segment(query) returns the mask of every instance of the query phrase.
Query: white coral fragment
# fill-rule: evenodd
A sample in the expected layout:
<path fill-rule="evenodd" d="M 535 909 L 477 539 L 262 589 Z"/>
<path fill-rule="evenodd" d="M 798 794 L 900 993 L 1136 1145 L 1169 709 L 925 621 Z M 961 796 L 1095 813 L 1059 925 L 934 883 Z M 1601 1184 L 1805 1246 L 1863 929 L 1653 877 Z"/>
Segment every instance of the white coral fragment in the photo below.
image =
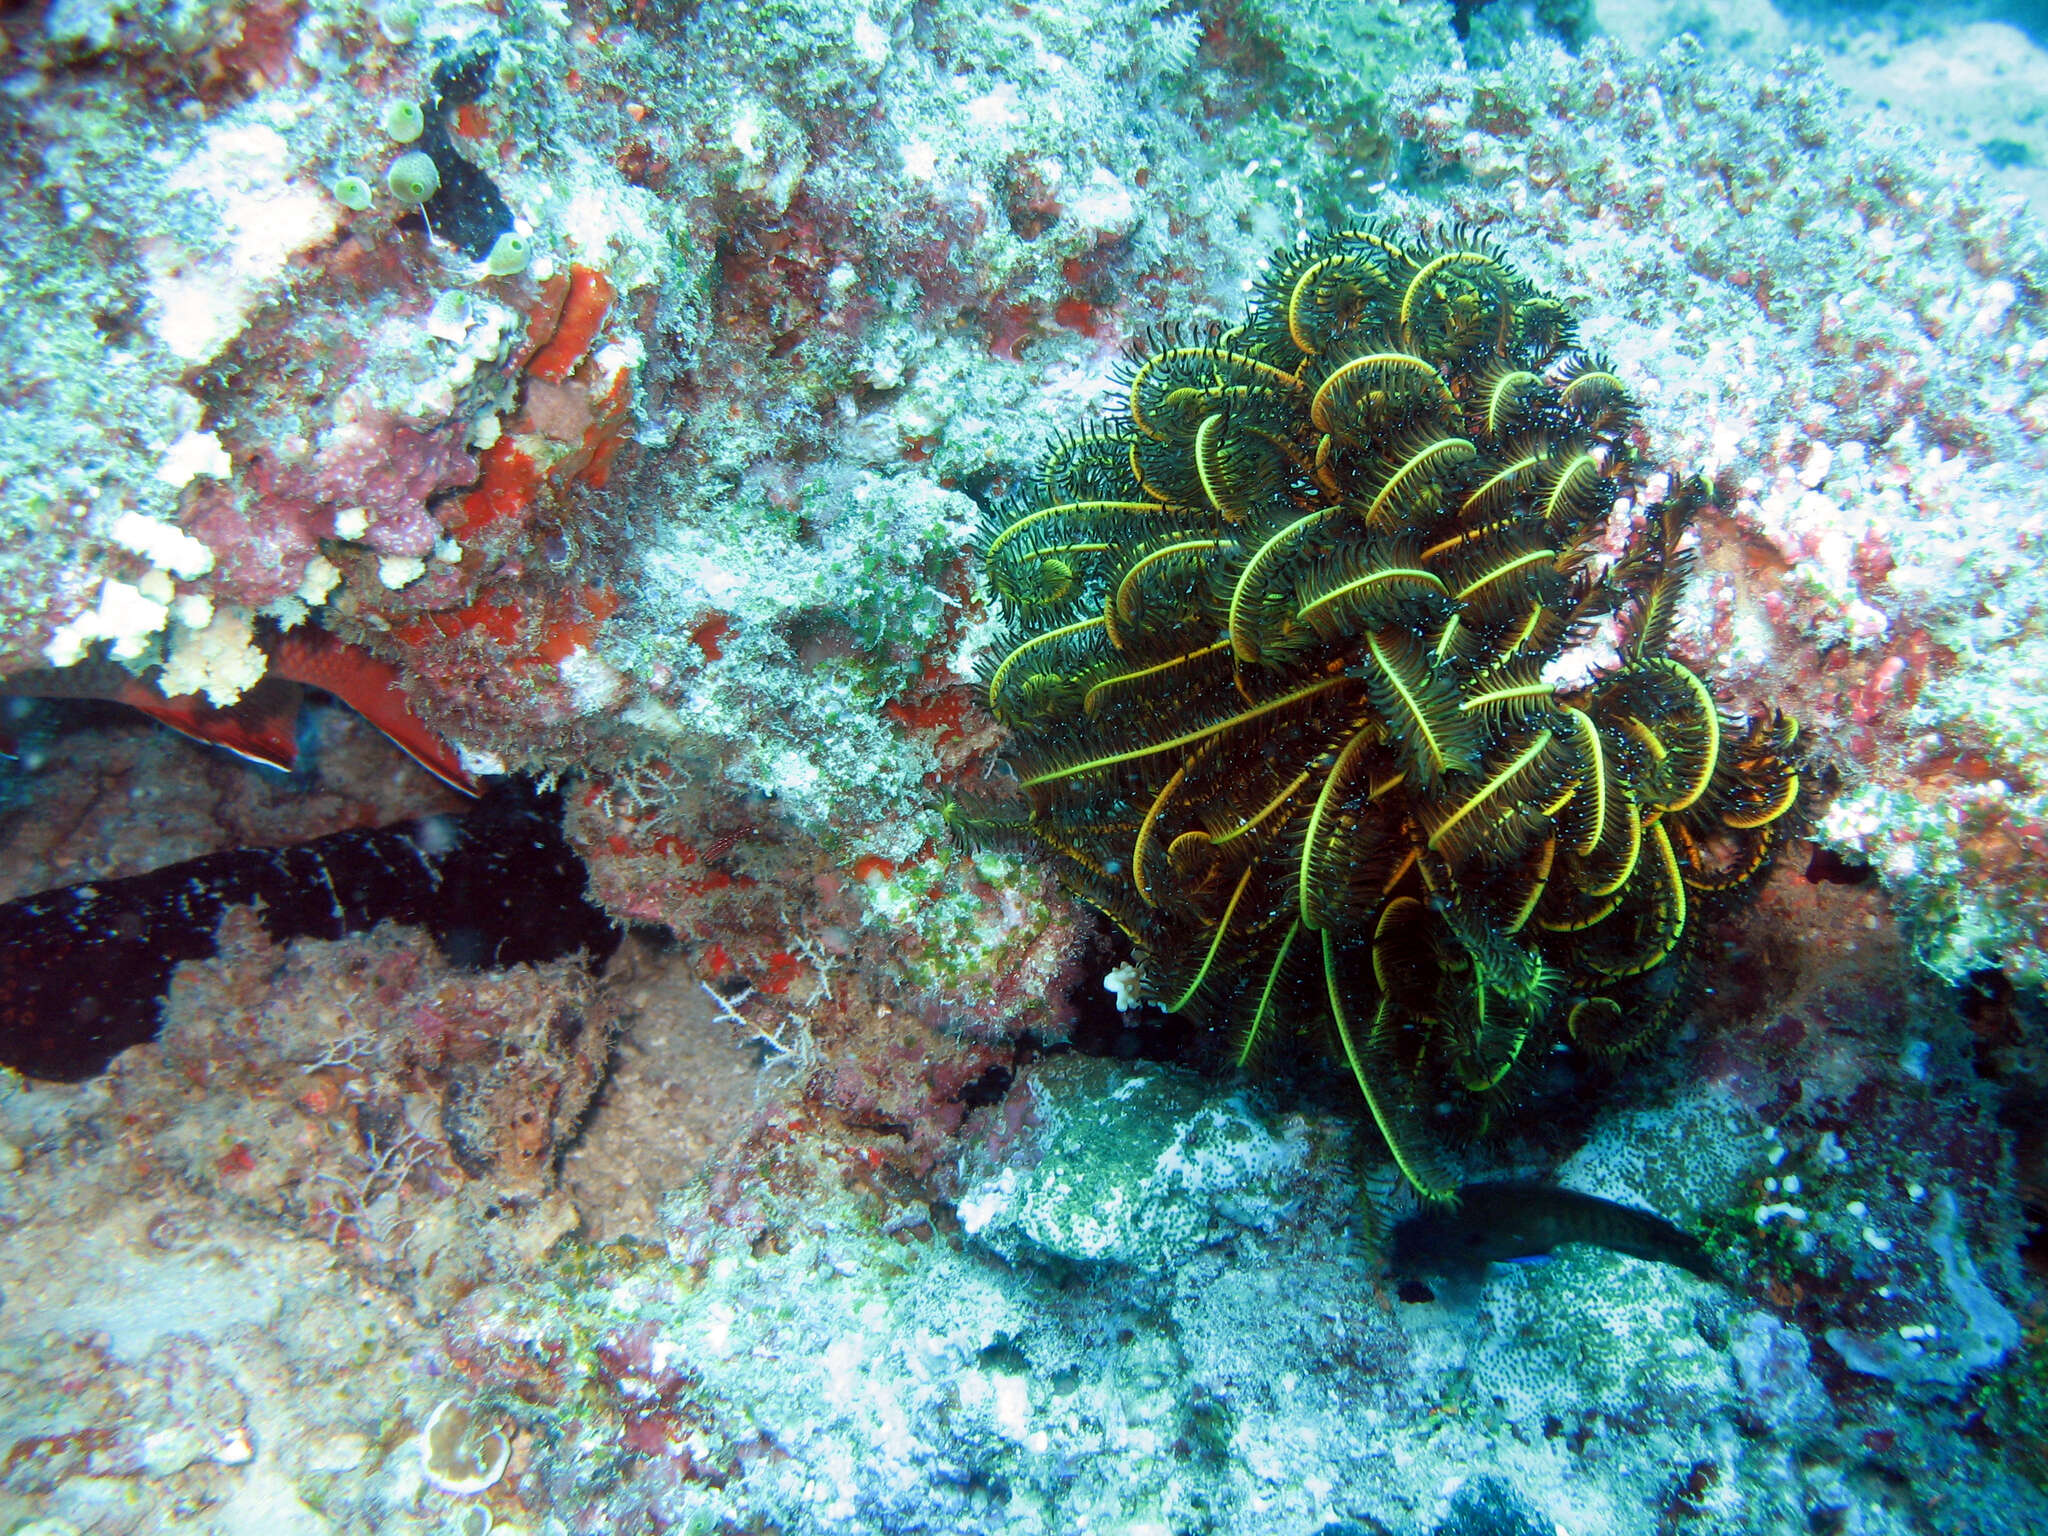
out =
<path fill-rule="evenodd" d="M 215 555 L 205 544 L 176 526 L 129 510 L 118 519 L 111 530 L 111 537 L 116 544 L 150 561 L 153 565 L 182 579 L 191 580 L 207 574 L 215 567 Z"/>
<path fill-rule="evenodd" d="M 157 478 L 167 484 L 181 488 L 198 476 L 224 480 L 230 476 L 232 465 L 230 457 L 214 432 L 187 431 L 170 444 L 156 471 Z"/>
<path fill-rule="evenodd" d="M 112 579 L 104 581 L 97 606 L 59 627 L 43 650 L 51 666 L 66 667 L 76 664 L 96 640 L 111 641 L 113 657 L 127 661 L 142 655 L 149 637 L 163 628 L 169 614 L 169 592 L 161 600 L 130 583 Z"/>
<path fill-rule="evenodd" d="M 333 235 L 338 209 L 317 181 L 297 179 L 289 142 L 267 124 L 227 121 L 210 129 L 198 151 L 166 177 L 164 191 L 192 199 L 206 214 L 188 224 L 190 243 L 169 232 L 142 241 L 140 251 L 156 306 L 154 326 L 160 340 L 183 362 L 200 365 L 217 357 L 288 270 L 295 255 Z"/>
<path fill-rule="evenodd" d="M 417 1443 L 420 1466 L 426 1481 L 441 1492 L 459 1496 L 473 1496 L 490 1488 L 502 1477 L 510 1457 L 510 1438 L 498 1426 L 478 1423 L 467 1406 L 452 1399 L 440 1403 L 423 1426 Z"/>
<path fill-rule="evenodd" d="M 381 558 L 378 565 L 379 580 L 388 590 L 399 590 L 419 579 L 425 573 L 425 561 L 419 557 L 407 555 L 394 555 Z"/>
<path fill-rule="evenodd" d="M 231 607 L 218 610 L 203 627 L 178 627 L 174 632 L 158 686 L 169 698 L 202 692 L 216 708 L 231 705 L 265 676 L 269 659 L 253 643 L 252 617 L 247 610 Z"/>

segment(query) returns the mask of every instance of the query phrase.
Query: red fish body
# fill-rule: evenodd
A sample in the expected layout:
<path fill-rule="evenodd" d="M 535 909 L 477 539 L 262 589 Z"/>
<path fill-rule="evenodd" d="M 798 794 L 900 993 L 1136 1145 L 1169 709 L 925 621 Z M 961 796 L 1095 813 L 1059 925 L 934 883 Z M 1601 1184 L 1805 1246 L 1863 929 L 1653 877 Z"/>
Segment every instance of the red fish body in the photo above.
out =
<path fill-rule="evenodd" d="M 105 700 L 130 705 L 193 740 L 227 749 L 251 761 L 290 772 L 297 761 L 296 728 L 304 686 L 319 687 L 355 710 L 431 773 L 465 795 L 476 796 L 481 788 L 452 745 L 414 712 L 396 667 L 322 630 L 308 626 L 289 633 L 265 631 L 257 639 L 270 664 L 266 675 L 231 705 L 216 706 L 199 693 L 167 697 L 157 684 L 160 670 L 137 675 L 99 656 L 62 669 L 45 669 L 0 679 L 0 696 Z"/>

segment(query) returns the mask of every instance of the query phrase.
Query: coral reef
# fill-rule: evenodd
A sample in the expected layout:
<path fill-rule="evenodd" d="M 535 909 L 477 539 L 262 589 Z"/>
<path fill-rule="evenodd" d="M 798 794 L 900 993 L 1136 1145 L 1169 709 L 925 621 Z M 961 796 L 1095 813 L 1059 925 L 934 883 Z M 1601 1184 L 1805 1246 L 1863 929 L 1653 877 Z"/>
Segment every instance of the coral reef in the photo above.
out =
<path fill-rule="evenodd" d="M 2037 1530 L 2044 1045 L 2039 973 L 2038 235 L 2026 215 L 1904 132 L 1849 110 L 1806 57 L 1750 72 L 1717 55 L 1504 46 L 1521 30 L 1575 36 L 1574 10 L 1363 0 L 610 4 L 60 3 L 1 8 L 0 672 L 113 667 L 228 711 L 268 689 L 262 636 L 321 633 L 374 659 L 465 776 L 554 779 L 594 897 L 632 930 L 609 962 L 463 970 L 421 926 L 282 939 L 237 905 L 172 976 L 162 1034 L 77 1085 L 0 1078 L 0 1530 L 114 1535 L 668 1531 L 1617 1532 Z M 1172 1023 L 1111 1008 L 1100 927 L 1038 861 L 952 847 L 938 806 L 999 791 L 1005 727 L 976 701 L 976 669 L 997 643 L 969 532 L 1157 326 L 1202 341 L 1275 279 L 1261 257 L 1372 214 L 1438 246 L 1475 225 L 1628 381 L 1636 507 L 1703 472 L 1693 584 L 1660 648 L 1744 713 L 1782 703 L 1843 777 L 1821 857 L 1780 860 L 1746 915 L 1689 913 L 1692 1014 L 1628 1060 L 1523 1050 L 1515 1073 L 1547 1106 L 1470 1155 L 1478 1177 L 1544 1179 L 1663 1214 L 1712 1246 L 1721 1285 L 1596 1249 L 1438 1289 L 1379 1272 L 1361 1197 L 1391 1177 L 1338 1062 L 1286 1061 L 1271 1090 L 1067 1050 L 1160 1051 Z M 457 799 L 347 713 L 315 704 L 282 776 L 78 701 L 6 701 L 18 762 L 0 768 L 0 872 L 7 898 L 460 810 Z"/>
<path fill-rule="evenodd" d="M 704 1071 L 686 1038 L 719 1031 L 711 1000 L 653 951 L 599 985 L 573 963 L 479 978 L 450 971 L 423 938 L 394 931 L 277 946 L 252 919 L 232 922 L 220 956 L 181 969 L 165 1034 L 95 1083 L 0 1092 L 0 1287 L 9 1317 L 69 1339 L 61 1351 L 8 1344 L 2 1515 L 140 1532 L 177 1499 L 226 1523 L 283 1508 L 307 1530 L 431 1531 L 486 1510 L 498 1529 L 620 1530 L 770 1521 L 805 1530 L 1129 1527 L 1462 1529 L 1461 1520 L 1566 1520 L 1650 1536 L 1669 1502 L 1730 1530 L 1767 1532 L 1822 1516 L 1882 1529 L 1918 1515 L 1916 1479 L 1934 1468 L 1962 1526 L 2016 1532 L 2041 1523 L 2042 1497 L 1958 1427 L 1962 1391 L 1980 1397 L 1999 1455 L 2025 1473 L 2029 1354 L 1985 1377 L 1978 1366 L 2022 1332 L 2010 1306 L 2019 1233 L 1992 1092 L 1944 991 L 1919 978 L 1877 888 L 1793 879 L 1770 882 L 1754 922 L 1719 927 L 1702 963 L 1702 1022 L 1502 1150 L 1521 1167 L 1558 1161 L 1572 1186 L 1667 1213 L 1715 1238 L 1724 1285 L 1593 1249 L 1492 1272 L 1470 1296 L 1393 1288 L 1376 1276 L 1356 1171 L 1380 1157 L 1334 1079 L 1295 1105 L 1166 1067 L 1053 1055 L 980 1092 L 952 1134 L 913 1147 L 883 1116 L 862 1127 L 759 1050 L 762 1098 L 685 1129 L 673 1099 L 625 1104 L 668 1071 Z M 519 1045 L 526 1106 L 545 1107 L 557 1149 L 611 1019 L 643 1009 L 602 1111 L 636 1116 L 619 1165 L 653 1170 L 653 1138 L 711 1134 L 711 1164 L 602 1245 L 575 1238 L 576 1222 L 618 1223 L 577 1170 L 510 1138 L 481 1162 L 457 1122 Z M 2003 1051 L 2017 1074 L 2039 1023 L 2022 1012 Z M 787 991 L 738 1008 L 806 998 L 809 962 Z M 560 1017 L 590 1021 L 564 1052 Z"/>
<path fill-rule="evenodd" d="M 204 655 L 203 681 L 227 694 L 249 659 L 212 620 L 304 615 L 397 664 L 423 716 L 467 749 L 473 770 L 510 766 L 642 784 L 657 763 L 683 765 L 682 815 L 711 840 L 773 808 L 776 903 L 795 919 L 819 865 L 860 892 L 887 866 L 866 922 L 879 937 L 911 929 L 907 992 L 992 1026 L 1045 1016 L 1042 996 L 971 1000 L 960 977 L 1064 942 L 1060 905 L 1006 902 L 945 844 L 924 779 L 957 772 L 982 742 L 965 683 L 974 596 L 957 552 L 976 488 L 1025 450 L 1060 399 L 1086 389 L 1128 323 L 1199 280 L 1228 284 L 1250 219 L 1281 235 L 1260 200 L 1283 180 L 1333 207 L 1345 172 L 1269 95 L 1283 77 L 1352 127 L 1344 152 L 1386 154 L 1381 103 L 1401 71 L 1455 55 L 1432 7 L 1385 2 L 1344 8 L 1261 7 L 1202 25 L 1128 2 L 1075 21 L 890 5 L 854 16 L 784 7 L 772 27 L 735 4 L 617 24 L 521 2 L 503 12 L 407 7 L 403 23 L 353 3 L 250 25 L 160 26 L 106 7 L 6 20 L 10 64 L 30 130 L 10 152 L 30 199 L 8 244 L 9 289 L 52 311 L 11 381 L 7 446 L 11 663 L 74 659 L 94 644 Z M 458 228 L 439 200 L 481 175 L 509 218 Z M 598 860 L 659 858 L 672 827 L 605 827 Z M 390 170 L 423 155 L 442 185 L 419 206 L 390 194 Z M 90 407 L 99 382 L 137 403 L 118 442 Z M 688 929 L 690 913 L 640 893 L 634 905 Z M 1244 129 L 1226 144 L 1197 118 Z"/>
<path fill-rule="evenodd" d="M 961 683 L 974 642 L 954 553 L 968 500 L 1091 389 L 1115 343 L 1161 313 L 1226 313 L 1234 274 L 1389 180 L 1388 210 L 1433 221 L 1441 204 L 1497 234 L 1623 366 L 1659 452 L 1724 474 L 1707 575 L 1680 639 L 1753 698 L 1784 700 L 1825 748 L 1865 767 L 1830 834 L 1886 869 L 1946 974 L 1996 963 L 2031 976 L 2041 901 L 2019 867 L 2034 814 L 2025 514 L 2032 245 L 2014 210 L 1944 170 L 1900 128 L 1845 128 L 1834 92 L 1804 63 L 1753 77 L 1681 51 L 1639 64 L 1592 43 L 1581 60 L 1530 49 L 1496 72 L 1441 73 L 1459 47 L 1434 10 L 1389 4 L 1228 6 L 1206 20 L 1114 4 L 1083 32 L 954 11 L 805 21 L 765 49 L 725 6 L 605 33 L 517 5 L 500 18 L 438 9 L 397 26 L 349 5 L 322 17 L 295 53 L 292 21 L 163 23 L 91 4 L 6 22 L 21 114 L 7 288 L 39 316 L 8 354 L 6 626 L 14 667 L 106 643 L 137 659 L 160 645 L 222 694 L 250 672 L 243 627 L 257 609 L 318 620 L 398 663 L 423 712 L 486 767 L 511 763 L 625 779 L 682 759 L 733 815 L 770 798 L 843 877 L 863 858 L 931 868 L 878 925 L 959 907 L 975 875 L 947 851 L 919 793 L 927 773 L 956 774 L 982 744 Z M 525 260 L 473 261 L 382 189 L 400 151 L 485 169 Z M 2019 583 L 1996 616 L 1970 612 L 1966 575 L 2006 567 Z M 1974 552 L 1920 531 L 1969 520 Z M 1772 292 L 1831 294 L 1813 311 L 1771 304 Z M 417 138 L 386 134 L 397 108 L 418 113 Z M 917 945 L 944 950 L 958 927 L 941 918 Z M 1976 804 L 1961 822 L 1942 809 L 1963 786 Z M 118 435 L 93 404 L 124 401 Z"/>
<path fill-rule="evenodd" d="M 1822 832 L 1879 871 L 1910 916 L 1919 952 L 1945 977 L 1995 965 L 2031 980 L 2041 966 L 2042 892 L 2023 864 L 2038 813 L 2039 579 L 2029 552 L 2042 531 L 2032 491 L 2048 409 L 2033 378 L 2046 342 L 2029 275 L 2044 255 L 2039 232 L 2016 198 L 1998 196 L 1896 124 L 1856 121 L 1810 56 L 1761 72 L 1730 68 L 1683 41 L 1646 61 L 1594 44 L 1579 58 L 1527 52 L 1502 70 L 1416 83 L 1395 108 L 1434 160 L 1432 199 L 1393 198 L 1395 209 L 1455 213 L 1531 254 L 1531 276 L 1575 304 L 1585 337 L 1630 377 L 1646 430 L 1662 454 L 1715 478 L 1699 585 L 1676 627 L 1678 652 L 1707 664 L 1736 698 L 1777 701 L 1802 721 L 1809 749 L 1844 768 L 1846 785 Z M 1999 585 L 1997 605 L 1980 602 L 1986 581 Z"/>

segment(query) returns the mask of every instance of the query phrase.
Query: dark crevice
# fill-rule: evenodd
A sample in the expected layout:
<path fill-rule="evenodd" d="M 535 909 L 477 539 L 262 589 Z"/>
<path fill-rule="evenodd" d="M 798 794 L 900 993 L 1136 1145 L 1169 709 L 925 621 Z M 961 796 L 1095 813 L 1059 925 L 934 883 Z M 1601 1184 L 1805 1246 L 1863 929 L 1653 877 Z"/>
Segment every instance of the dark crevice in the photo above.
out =
<path fill-rule="evenodd" d="M 465 815 L 434 816 L 385 828 L 343 832 L 285 848 L 244 848 L 205 856 L 134 877 L 81 883 L 0 905 L 0 1062 L 32 1078 L 75 1082 L 102 1071 L 115 1054 L 157 1036 L 162 998 L 177 964 L 213 956 L 221 919 L 231 907 L 252 905 L 271 940 L 336 939 L 392 921 L 426 929 L 451 964 L 475 970 L 551 961 L 582 952 L 599 967 L 617 947 L 621 930 L 585 896 L 588 872 L 561 834 L 559 798 L 504 780 Z"/>
<path fill-rule="evenodd" d="M 1874 867 L 1865 862 L 1845 857 L 1833 849 L 1815 846 L 1803 876 L 1809 884 L 1860 885 L 1870 880 L 1875 874 Z"/>

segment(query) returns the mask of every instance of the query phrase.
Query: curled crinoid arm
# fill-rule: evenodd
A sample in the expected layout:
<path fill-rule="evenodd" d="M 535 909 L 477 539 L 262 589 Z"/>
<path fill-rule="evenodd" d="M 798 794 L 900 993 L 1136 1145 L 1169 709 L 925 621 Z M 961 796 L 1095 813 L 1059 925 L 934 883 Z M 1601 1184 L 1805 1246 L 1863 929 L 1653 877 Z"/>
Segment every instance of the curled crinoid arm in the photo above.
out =
<path fill-rule="evenodd" d="M 1625 376 L 1578 344 L 1571 316 L 1482 235 L 1363 225 L 1304 242 L 1272 259 L 1242 326 L 1163 332 L 1129 358 L 1108 424 L 1061 439 L 982 534 L 978 549 L 1005 628 L 981 673 L 992 708 L 1007 727 L 1022 812 L 960 815 L 963 835 L 1035 846 L 1075 892 L 1133 939 L 1146 997 L 1188 1016 L 1221 1060 L 1246 1066 L 1290 1042 L 1322 1041 L 1344 1067 L 1405 1176 L 1432 1194 L 1453 1187 L 1431 1144 L 1445 1128 L 1475 1132 L 1513 1117 L 1529 1060 L 1562 1041 L 1602 1055 L 1639 1048 L 1684 1007 L 1698 915 L 1759 881 L 1810 793 L 1789 721 L 1727 717 L 1706 680 L 1669 653 L 1702 488 L 1688 483 L 1639 514 L 1619 560 L 1604 552 L 1617 497 L 1635 493 L 1633 409 Z M 1554 663 L 1618 614 L 1620 664 L 1568 693 L 1553 687 Z"/>
<path fill-rule="evenodd" d="M 984 575 L 1001 610 L 1020 624 L 1050 626 L 1063 623 L 1097 602 L 1127 527 L 1137 523 L 1168 530 L 1195 520 L 1186 509 L 1148 499 L 1132 488 L 1122 495 L 1045 502 L 1022 497 L 1005 503 L 984 524 L 977 541 Z"/>
<path fill-rule="evenodd" d="M 1098 425 L 1058 437 L 1043 454 L 1035 479 L 1035 499 L 1038 506 L 1077 501 L 1127 499 L 1137 490 L 1131 479 L 1127 443 L 1120 434 Z"/>
<path fill-rule="evenodd" d="M 1679 603 L 1695 566 L 1695 550 L 1683 541 L 1709 494 L 1705 481 L 1693 476 L 1648 510 L 1616 566 L 1613 578 L 1622 598 L 1623 655 L 1634 657 L 1661 655 L 1669 650 Z"/>
<path fill-rule="evenodd" d="M 1797 724 L 1775 712 L 1739 720 L 1723 720 L 1723 748 L 1706 795 L 1691 812 L 1674 822 L 1672 832 L 1690 890 L 1707 900 L 1740 895 L 1765 875 L 1782 843 L 1806 822 L 1806 801 L 1813 788 L 1797 750 Z"/>
<path fill-rule="evenodd" d="M 1374 230 L 1358 230 L 1304 242 L 1270 260 L 1247 331 L 1247 338 L 1275 361 L 1298 371 L 1303 362 L 1328 346 L 1332 338 L 1348 335 L 1383 313 L 1394 301 L 1414 264 L 1391 237 Z"/>

